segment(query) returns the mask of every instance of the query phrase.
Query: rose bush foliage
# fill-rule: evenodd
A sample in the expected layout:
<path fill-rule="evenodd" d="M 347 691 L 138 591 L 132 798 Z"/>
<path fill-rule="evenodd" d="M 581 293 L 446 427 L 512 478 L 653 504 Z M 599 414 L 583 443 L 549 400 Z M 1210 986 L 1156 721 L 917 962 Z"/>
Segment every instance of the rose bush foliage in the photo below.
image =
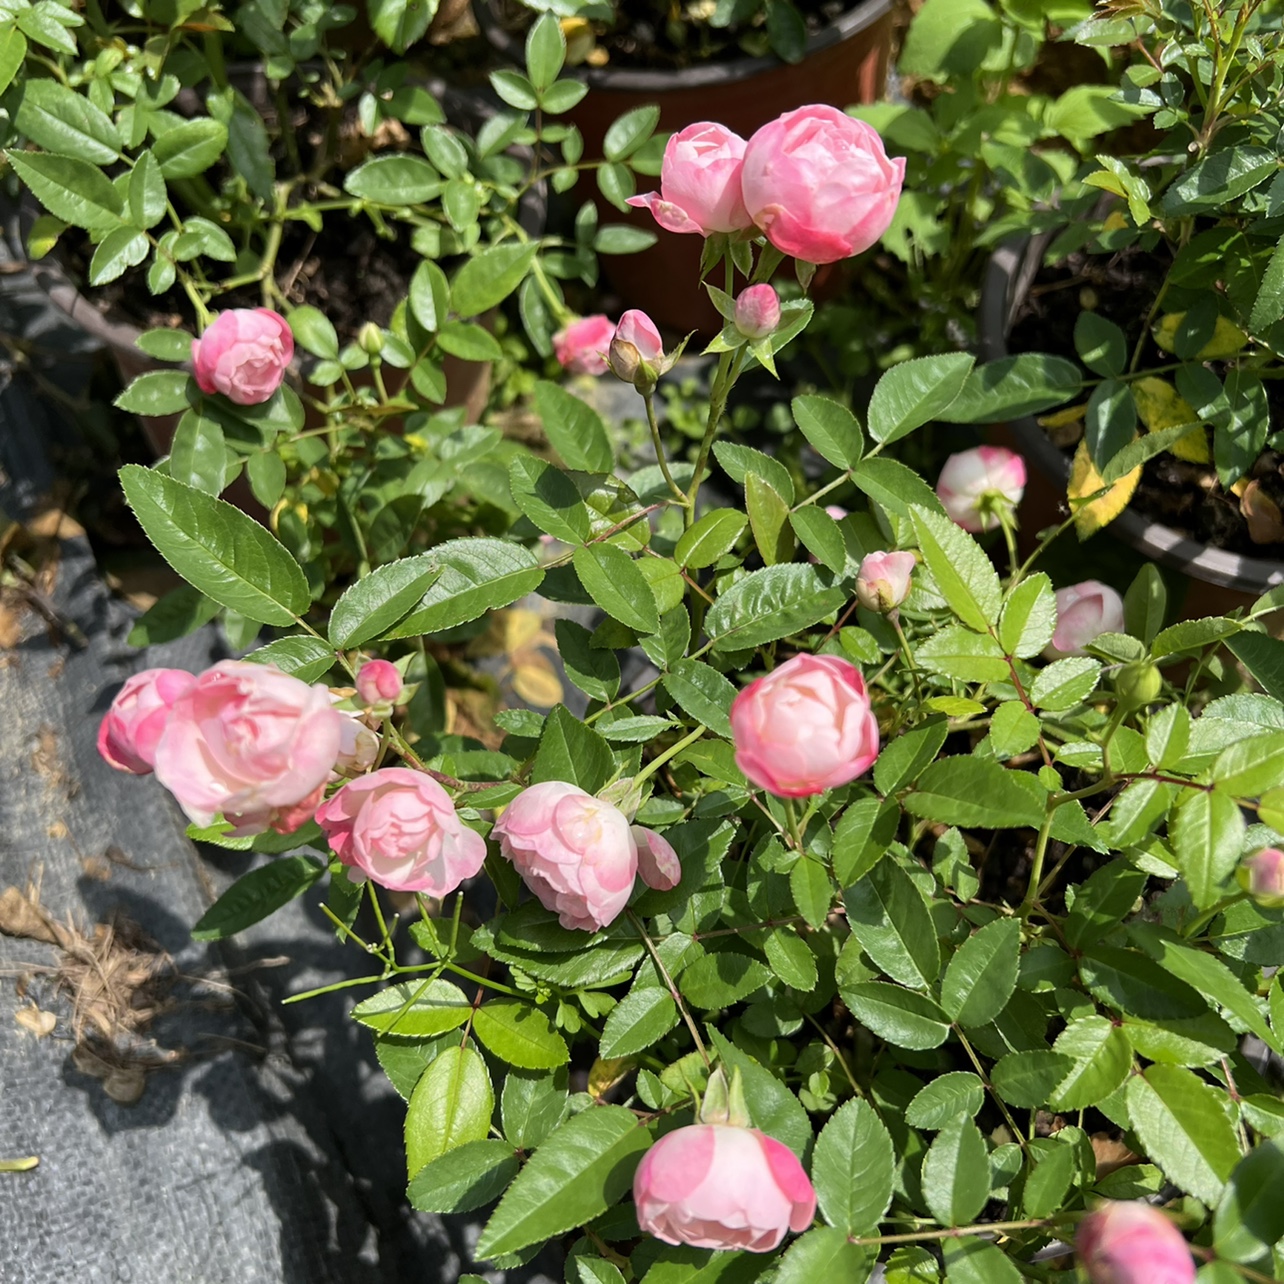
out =
<path fill-rule="evenodd" d="M 1026 1279 L 1121 1283 L 1141 1260 L 1184 1280 L 1198 1261 L 1208 1282 L 1277 1277 L 1284 1108 L 1261 1054 L 1284 1054 L 1284 914 L 1273 897 L 1284 821 L 1284 646 L 1264 628 L 1284 593 L 1218 618 L 1173 621 L 1162 576 L 1148 565 L 1126 590 L 1122 617 L 1075 629 L 1075 656 L 1045 657 L 1059 626 L 1058 595 L 1038 556 L 1070 521 L 1019 543 L 1024 464 L 991 446 L 957 455 L 943 477 L 926 480 L 897 459 L 896 443 L 930 425 L 987 425 L 1065 405 L 1083 391 L 1078 367 L 1033 353 L 985 366 L 958 352 L 892 364 L 860 413 L 817 394 L 791 402 L 809 466 L 797 470 L 730 438 L 724 412 L 732 385 L 807 326 L 810 301 L 786 303 L 772 332 L 752 339 L 736 327 L 736 299 L 709 287 L 728 324 L 713 343 L 707 426 L 692 460 L 651 419 L 657 462 L 618 477 L 611 435 L 593 410 L 550 384 L 543 393 L 548 452 L 511 460 L 508 497 L 533 534 L 466 531 L 410 555 L 379 559 L 336 598 L 276 536 L 216 497 L 156 469 L 124 468 L 122 485 L 145 531 L 195 591 L 279 633 L 245 661 L 204 675 L 174 701 L 155 753 L 157 776 L 197 813 L 193 836 L 264 853 L 195 926 L 201 939 L 230 935 L 320 884 L 338 937 L 366 950 L 376 971 L 353 1011 L 406 1105 L 407 1198 L 424 1211 L 488 1210 L 475 1259 L 503 1270 L 558 1240 L 569 1284 L 851 1281 L 1005 1284 Z M 531 594 L 596 613 L 557 622 L 558 648 L 576 700 L 498 714 L 498 748 L 449 732 L 432 692 L 435 650 L 468 625 Z M 612 368 L 651 399 L 676 354 L 636 315 L 608 349 Z M 705 258 L 764 286 L 782 263 L 783 247 L 748 230 L 710 233 Z M 334 734 L 309 825 L 282 792 L 297 754 L 310 789 L 320 739 L 300 735 L 314 721 Z M 738 502 L 708 506 L 700 487 L 716 464 Z M 402 689 L 359 681 L 372 658 L 395 664 Z M 114 709 L 113 757 L 126 766 L 131 716 Z M 239 712 L 261 685 L 272 736 Z M 182 771 L 164 767 L 170 727 L 182 729 Z M 478 914 L 473 876 L 493 890 L 495 912 Z M 225 787 L 233 815 L 209 816 L 213 786 Z"/>

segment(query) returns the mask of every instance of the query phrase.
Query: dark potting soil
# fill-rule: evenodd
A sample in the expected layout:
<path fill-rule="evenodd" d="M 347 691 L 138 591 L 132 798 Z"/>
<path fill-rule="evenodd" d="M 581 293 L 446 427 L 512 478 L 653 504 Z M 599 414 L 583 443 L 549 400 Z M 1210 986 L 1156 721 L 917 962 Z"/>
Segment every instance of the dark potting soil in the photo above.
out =
<path fill-rule="evenodd" d="M 342 343 L 352 341 L 363 324 L 369 320 L 385 328 L 420 259 L 409 244 L 409 237 L 403 230 L 393 239 L 379 238 L 369 225 L 331 217 L 318 235 L 296 220 L 285 229 L 277 262 L 276 279 L 291 306 L 310 305 L 322 310 L 335 326 Z M 145 329 L 178 325 L 190 330 L 195 325 L 190 301 L 178 286 L 156 297 L 148 291 L 143 270 L 133 270 L 107 285 L 94 289 L 93 296 L 98 307 Z M 265 305 L 257 283 L 215 297 L 213 309 L 251 308 Z M 61 260 L 72 279 L 83 283 L 87 278 L 87 258 L 70 245 Z"/>
<path fill-rule="evenodd" d="M 755 7 L 751 19 L 715 29 L 704 15 L 706 6 L 693 0 L 679 6 L 664 0 L 614 0 L 615 20 L 611 23 L 593 23 L 596 47 L 606 53 L 605 67 L 646 70 L 673 70 L 770 54 L 764 7 Z M 852 0 L 792 0 L 803 21 L 809 38 L 855 6 Z M 512 0 L 506 0 L 501 9 L 500 23 L 509 32 L 520 33 L 530 26 L 533 14 Z M 693 8 L 702 16 L 692 16 Z"/>
<path fill-rule="evenodd" d="M 1074 330 L 1080 311 L 1091 310 L 1119 325 L 1127 337 L 1129 354 L 1139 339 L 1168 265 L 1161 249 L 1151 253 L 1130 248 L 1111 256 L 1076 252 L 1057 265 L 1043 267 L 1016 315 L 1007 344 L 1012 353 L 1042 351 L 1075 359 Z M 1130 506 L 1148 517 L 1213 547 L 1248 556 L 1281 556 L 1284 542 L 1254 543 L 1237 496 L 1224 490 L 1213 466 L 1186 462 L 1164 453 L 1147 462 Z M 1271 499 L 1284 504 L 1284 455 L 1266 450 L 1249 473 Z M 1284 391 L 1275 380 L 1266 384 L 1270 420 L 1276 430 L 1284 426 Z M 1082 434 L 1082 422 L 1048 434 L 1068 457 L 1072 456 Z M 1141 369 L 1172 360 L 1147 337 Z"/>

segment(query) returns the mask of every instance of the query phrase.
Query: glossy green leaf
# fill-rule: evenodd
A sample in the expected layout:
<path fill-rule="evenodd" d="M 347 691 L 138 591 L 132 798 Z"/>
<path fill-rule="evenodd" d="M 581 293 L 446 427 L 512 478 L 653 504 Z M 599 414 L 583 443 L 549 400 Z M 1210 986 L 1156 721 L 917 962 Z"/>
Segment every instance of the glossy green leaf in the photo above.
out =
<path fill-rule="evenodd" d="M 855 1018 L 877 1036 L 896 1046 L 916 1051 L 934 1048 L 945 1042 L 949 1032 L 949 1022 L 946 1015 L 935 1002 L 923 994 L 884 982 L 870 981 L 841 989 L 841 996 Z"/>
<path fill-rule="evenodd" d="M 1217 903 L 1243 852 L 1245 822 L 1236 800 L 1224 793 L 1192 790 L 1178 802 L 1170 820 L 1169 833 L 1171 844 L 1192 899 L 1197 907 L 1205 908 Z"/>
<path fill-rule="evenodd" d="M 974 365 L 974 357 L 961 353 L 949 353 L 909 359 L 892 366 L 882 374 L 874 388 L 867 411 L 867 424 L 870 435 L 877 442 L 885 444 L 898 440 L 922 425 L 936 418 L 958 397 Z"/>
<path fill-rule="evenodd" d="M 1132 1064 L 1132 1047 L 1124 1030 L 1106 1017 L 1094 1014 L 1073 1019 L 1055 1040 L 1054 1051 L 1073 1060 L 1075 1064 L 1050 1097 L 1050 1104 L 1056 1109 L 1065 1111 L 1083 1109 L 1104 1100 L 1124 1083 Z"/>
<path fill-rule="evenodd" d="M 811 626 L 843 605 L 847 598 L 841 588 L 827 585 L 815 567 L 788 563 L 751 572 L 720 595 L 706 616 L 705 626 L 715 650 L 736 651 L 750 649 L 790 635 Z"/>
<path fill-rule="evenodd" d="M 1007 596 L 999 619 L 998 640 L 1005 654 L 1020 658 L 1030 658 L 1040 654 L 1051 640 L 1056 626 L 1057 616 L 1055 595 L 1048 577 L 1041 573 L 1020 582 Z"/>
<path fill-rule="evenodd" d="M 834 1284 L 862 1284 L 869 1279 L 871 1260 L 866 1250 L 850 1242 L 842 1232 L 832 1227 L 817 1227 L 805 1233 L 785 1250 L 772 1284 L 813 1284 L 820 1279 Z"/>
<path fill-rule="evenodd" d="M 1074 362 L 1040 353 L 1025 353 L 976 366 L 970 373 L 961 392 L 939 416 L 946 422 L 987 424 L 1006 423 L 1023 416 L 1036 414 L 1067 402 L 1078 395 L 1083 384 L 1079 368 Z"/>
<path fill-rule="evenodd" d="M 568 468 L 593 473 L 608 473 L 612 470 L 614 461 L 608 433 L 602 418 L 592 407 L 557 385 L 546 381 L 539 381 L 535 388 L 536 409 L 550 442 Z"/>
<path fill-rule="evenodd" d="M 977 1180 L 977 1175 L 988 1169 L 988 1152 L 982 1134 L 969 1116 L 959 1114 L 939 1131 L 924 1160 L 921 1179 L 923 1195 L 929 1209 L 940 1224 L 947 1226 L 963 1225 L 974 1221 L 989 1198 L 988 1182 Z"/>
<path fill-rule="evenodd" d="M 451 286 L 451 300 L 454 309 L 463 319 L 480 316 L 499 304 L 516 290 L 531 267 L 538 249 L 538 242 L 523 243 L 507 242 L 495 245 L 468 260 L 458 271 Z"/>
<path fill-rule="evenodd" d="M 939 759 L 926 768 L 904 801 L 905 808 L 914 815 L 946 824 L 967 828 L 1039 828 L 1043 820 L 1046 793 L 1038 780 L 1028 773 L 1008 770 L 994 761 L 966 756 Z"/>
<path fill-rule="evenodd" d="M 1003 592 L 997 574 L 985 553 L 972 537 L 948 519 L 928 510 L 915 507 L 910 514 L 924 559 L 946 601 L 961 621 L 979 632 L 987 632 L 997 624 Z"/>
<path fill-rule="evenodd" d="M 304 892 L 327 872 L 323 862 L 301 855 L 276 857 L 269 863 L 250 870 L 229 887 L 201 917 L 191 931 L 194 940 L 218 940 L 232 935 L 254 925 Z"/>
<path fill-rule="evenodd" d="M 908 519 L 916 507 L 943 515 L 943 510 L 935 493 L 919 474 L 897 460 L 880 456 L 861 460 L 852 473 L 852 480 L 861 491 L 889 512 Z"/>
<path fill-rule="evenodd" d="M 616 1058 L 634 1055 L 650 1047 L 676 1027 L 680 1020 L 679 1010 L 667 990 L 659 986 L 632 989 L 608 1014 L 603 1027 L 600 1055 L 605 1058 Z"/>
<path fill-rule="evenodd" d="M 208 117 L 184 121 L 161 134 L 155 139 L 151 150 L 164 178 L 168 180 L 196 177 L 208 169 L 224 154 L 228 139 L 228 131 L 222 123 Z"/>
<path fill-rule="evenodd" d="M 85 160 L 36 152 L 28 152 L 12 149 L 7 154 L 8 163 L 46 209 L 64 222 L 91 231 L 108 231 L 119 226 L 124 212 L 124 203 L 121 194 L 99 168 Z"/>
<path fill-rule="evenodd" d="M 966 940 L 950 960 L 941 984 L 941 1005 L 954 1021 L 963 1027 L 979 1027 L 989 1023 L 1003 1010 L 1015 989 L 1020 956 L 1020 922 L 1015 919 L 999 919 L 983 927 Z"/>
<path fill-rule="evenodd" d="M 1218 1256 L 1232 1262 L 1253 1263 L 1264 1257 L 1284 1236 L 1284 1199 L 1280 1198 L 1284 1175 L 1284 1152 L 1276 1141 L 1265 1141 L 1240 1160 L 1231 1174 L 1215 1213 L 1213 1246 Z"/>
<path fill-rule="evenodd" d="M 860 424 L 850 410 L 827 397 L 815 394 L 806 394 L 794 398 L 791 405 L 794 421 L 812 446 L 823 458 L 840 468 L 852 468 L 860 461 L 863 451 L 863 439 Z"/>
<path fill-rule="evenodd" d="M 357 1004 L 350 1014 L 354 1020 L 380 1033 L 411 1038 L 428 1038 L 457 1028 L 467 1022 L 473 1006 L 457 985 L 442 978 L 426 981 L 411 980 L 392 985 Z"/>
<path fill-rule="evenodd" d="M 875 1111 L 865 1100 L 849 1100 L 830 1118 L 817 1140 L 812 1157 L 811 1174 L 822 1216 L 831 1226 L 850 1235 L 873 1233 L 890 1203 L 893 1191 L 895 1155 L 891 1138 Z"/>
<path fill-rule="evenodd" d="M 351 585 L 334 605 L 329 622 L 329 637 L 335 647 L 345 649 L 359 646 L 390 628 L 421 600 L 424 594 L 442 572 L 431 552 L 385 564 Z"/>
<path fill-rule="evenodd" d="M 674 557 L 678 564 L 693 569 L 700 569 L 711 565 L 732 548 L 747 525 L 748 517 L 738 511 L 723 508 L 710 511 L 683 533 L 675 548 Z"/>
<path fill-rule="evenodd" d="M 865 952 L 884 973 L 902 985 L 925 991 L 934 985 L 940 969 L 941 956 L 932 919 L 922 895 L 909 875 L 893 859 L 879 862 L 862 880 L 844 891 L 843 898 L 851 931 Z"/>
<path fill-rule="evenodd" d="M 564 1039 L 557 1031 L 547 1014 L 520 999 L 501 997 L 491 999 L 476 1009 L 473 1027 L 478 1039 L 493 1053 L 512 1066 L 530 1070 L 553 1069 L 569 1060 L 569 1053 Z"/>
<path fill-rule="evenodd" d="M 1033 1109 L 1046 1105 L 1060 1085 L 1073 1070 L 1075 1064 L 1072 1058 L 1049 1050 L 1010 1052 L 995 1063 L 991 1075 L 994 1088 L 1008 1104 L 1019 1107 Z"/>
<path fill-rule="evenodd" d="M 480 1139 L 468 1142 L 440 1156 L 423 1167 L 410 1182 L 407 1197 L 412 1207 L 424 1212 L 461 1213 L 476 1209 L 496 1198 L 506 1189 L 519 1170 L 520 1165 L 511 1145 L 497 1140 Z"/>
<path fill-rule="evenodd" d="M 679 987 L 684 997 L 695 1007 L 710 1010 L 731 1006 L 771 980 L 771 973 L 765 965 L 749 955 L 729 950 L 723 950 L 702 956 L 684 970 L 679 981 Z"/>
<path fill-rule="evenodd" d="M 141 466 L 127 464 L 119 473 L 127 500 L 148 537 L 173 568 L 206 596 L 258 623 L 290 625 L 309 608 L 311 596 L 301 567 L 265 528 L 229 504 Z"/>
<path fill-rule="evenodd" d="M 960 1114 L 972 1118 L 981 1110 L 985 1099 L 984 1086 L 976 1075 L 970 1072 L 956 1071 L 940 1075 L 933 1079 L 916 1094 L 906 1109 L 905 1122 L 914 1128 L 935 1131 Z"/>
<path fill-rule="evenodd" d="M 121 146 L 120 136 L 111 119 L 86 96 L 51 78 L 30 78 L 23 83 L 14 118 L 18 131 L 45 150 L 60 156 L 71 157 L 96 165 L 109 165 L 117 160 Z"/>
<path fill-rule="evenodd" d="M 494 1106 L 494 1096 L 486 1066 L 480 1054 L 471 1047 L 451 1046 L 442 1051 L 420 1078 L 409 1101 L 404 1131 L 408 1177 L 413 1179 L 429 1162 L 468 1143 L 485 1139 L 488 1133 Z"/>
<path fill-rule="evenodd" d="M 573 558 L 573 565 L 581 583 L 596 603 L 613 618 L 640 633 L 655 633 L 659 628 L 659 616 L 654 595 L 648 582 L 629 555 L 611 544 L 596 543 L 576 548 Z"/>
<path fill-rule="evenodd" d="M 736 694 L 736 689 L 728 678 L 708 665 L 696 660 L 686 659 L 676 662 L 662 680 L 664 688 L 685 713 L 723 738 L 730 739 L 732 734 L 729 718 L 730 705 Z"/>

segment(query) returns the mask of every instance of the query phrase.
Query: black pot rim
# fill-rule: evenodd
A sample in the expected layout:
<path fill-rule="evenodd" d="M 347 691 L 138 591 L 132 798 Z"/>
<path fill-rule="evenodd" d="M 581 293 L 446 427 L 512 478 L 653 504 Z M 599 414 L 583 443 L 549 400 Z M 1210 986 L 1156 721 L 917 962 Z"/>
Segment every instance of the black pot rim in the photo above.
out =
<path fill-rule="evenodd" d="M 1201 543 L 1128 507 L 1108 527 L 1138 551 L 1165 566 L 1200 581 L 1259 595 L 1284 584 L 1284 561 L 1236 554 Z M 982 360 L 991 361 L 1008 356 L 1007 337 L 1015 310 L 1029 288 L 1041 262 L 1046 239 L 1021 236 L 1005 242 L 994 251 L 986 271 L 978 317 Z M 1008 424 L 1021 449 L 1047 477 L 1064 486 L 1069 480 L 1071 462 L 1050 440 L 1032 416 L 1024 416 Z"/>
<path fill-rule="evenodd" d="M 774 55 L 753 58 L 743 57 L 724 62 L 664 71 L 636 69 L 577 67 L 567 71 L 595 89 L 610 92 L 664 95 L 679 91 L 732 84 L 787 65 Z M 892 11 L 894 0 L 861 0 L 848 11 L 808 38 L 803 59 L 852 38 L 873 25 Z M 512 64 L 521 65 L 524 61 L 524 44 L 497 23 L 494 0 L 475 7 L 478 22 L 491 45 Z"/>

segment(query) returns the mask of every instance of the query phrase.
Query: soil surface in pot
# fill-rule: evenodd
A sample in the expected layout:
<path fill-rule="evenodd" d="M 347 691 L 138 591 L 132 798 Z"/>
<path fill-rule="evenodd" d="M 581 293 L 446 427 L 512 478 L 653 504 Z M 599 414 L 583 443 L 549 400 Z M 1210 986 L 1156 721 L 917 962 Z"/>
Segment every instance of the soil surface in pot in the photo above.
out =
<path fill-rule="evenodd" d="M 772 54 L 762 9 L 749 21 L 735 22 L 726 27 L 713 27 L 709 21 L 715 6 L 705 0 L 689 0 L 677 6 L 662 0 L 614 0 L 616 18 L 613 23 L 592 22 L 592 43 L 580 57 L 588 66 L 648 70 L 673 70 Z M 806 37 L 810 37 L 856 6 L 843 0 L 794 0 L 794 6 L 804 23 Z M 512 0 L 506 0 L 498 9 L 500 27 L 522 39 L 533 19 L 533 13 Z M 577 52 L 573 33 L 571 39 L 572 58 Z"/>
<path fill-rule="evenodd" d="M 352 341 L 366 320 L 386 327 L 420 259 L 410 245 L 408 233 L 399 229 L 396 239 L 380 239 L 368 225 L 330 217 L 317 235 L 299 220 L 287 223 L 277 261 L 276 279 L 291 306 L 310 305 L 322 310 L 334 325 L 342 341 Z M 179 325 L 191 330 L 194 320 L 190 302 L 179 286 L 155 297 L 147 290 L 144 273 L 136 270 L 92 291 L 95 302 L 110 314 L 146 329 Z M 213 303 L 217 311 L 265 305 L 259 287 L 253 284 L 218 296 Z M 88 259 L 70 245 L 61 260 L 72 279 L 82 284 L 87 278 Z"/>
<path fill-rule="evenodd" d="M 1135 349 L 1168 265 L 1160 254 L 1131 249 L 1109 256 L 1076 252 L 1057 265 L 1043 266 L 1015 318 L 1007 343 L 1012 353 L 1042 351 L 1075 359 L 1074 330 L 1079 312 L 1090 309 L 1119 325 L 1127 336 L 1129 353 Z M 1238 497 L 1222 488 L 1214 468 L 1162 454 L 1147 462 L 1129 507 L 1198 541 L 1237 554 L 1261 557 L 1284 556 L 1284 541 L 1264 543 L 1252 540 Z M 1270 449 L 1262 454 L 1250 472 L 1268 498 L 1284 509 L 1284 455 Z M 1049 436 L 1070 459 L 1082 435 L 1082 419 L 1061 428 L 1048 428 Z M 1276 380 L 1265 382 L 1272 427 L 1284 427 L 1284 390 Z M 1147 337 L 1139 369 L 1170 363 L 1172 358 Z"/>

